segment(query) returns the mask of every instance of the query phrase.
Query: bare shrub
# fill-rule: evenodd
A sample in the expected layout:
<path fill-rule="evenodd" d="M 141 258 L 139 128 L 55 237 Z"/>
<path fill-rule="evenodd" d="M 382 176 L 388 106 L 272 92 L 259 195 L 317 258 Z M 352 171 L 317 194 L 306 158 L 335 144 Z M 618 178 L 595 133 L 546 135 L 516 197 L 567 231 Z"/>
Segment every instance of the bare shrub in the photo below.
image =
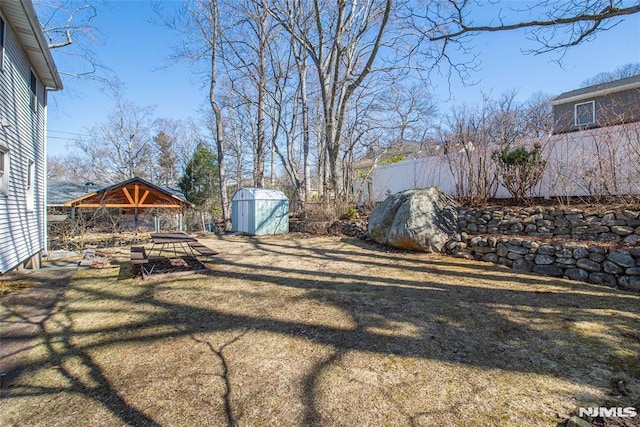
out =
<path fill-rule="evenodd" d="M 571 197 L 583 198 L 584 203 L 608 203 L 612 201 L 624 204 L 637 204 L 640 191 L 640 123 L 628 123 L 619 125 L 579 131 L 555 136 L 551 139 L 548 149 L 547 182 L 559 203 L 570 203 Z"/>
<path fill-rule="evenodd" d="M 550 111 L 545 106 L 545 102 L 540 95 L 525 103 L 520 104 L 515 102 L 516 92 L 507 92 L 495 100 L 485 96 L 481 106 L 471 109 L 464 108 L 453 111 L 447 120 L 448 130 L 441 137 L 445 152 L 445 156 L 454 179 L 456 196 L 464 203 L 475 205 L 485 204 L 488 199 L 496 196 L 499 184 L 498 177 L 500 171 L 493 153 L 509 150 L 517 144 L 521 144 L 524 139 L 536 138 L 548 130 L 550 121 Z M 530 191 L 537 182 L 524 192 Z M 531 172 L 527 176 L 532 177 Z M 506 172 L 503 166 L 502 171 Z"/>
<path fill-rule="evenodd" d="M 306 203 L 305 209 L 302 215 L 301 231 L 313 234 L 331 234 L 332 225 L 341 220 L 351 221 L 359 217 L 359 211 L 351 204 L 345 201 L 333 201 L 330 203 L 323 201 L 318 202 L 310 202 Z"/>
<path fill-rule="evenodd" d="M 486 203 L 487 199 L 494 196 L 497 189 L 497 182 L 494 163 L 491 158 L 492 150 L 489 146 L 489 142 L 486 111 L 470 112 L 466 110 L 453 111 L 449 124 L 450 132 L 444 136 L 443 144 L 445 148 L 445 155 L 451 172 L 454 177 L 456 194 L 461 201 L 474 205 Z"/>

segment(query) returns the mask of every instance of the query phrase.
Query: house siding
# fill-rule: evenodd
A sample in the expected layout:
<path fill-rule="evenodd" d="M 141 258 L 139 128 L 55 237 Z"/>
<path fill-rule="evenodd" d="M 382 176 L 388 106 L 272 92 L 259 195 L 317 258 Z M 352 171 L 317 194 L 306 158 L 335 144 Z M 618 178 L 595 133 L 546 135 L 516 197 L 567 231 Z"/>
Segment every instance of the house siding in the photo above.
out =
<path fill-rule="evenodd" d="M 6 24 L 4 66 L 0 74 L 0 117 L 9 127 L 0 126 L 0 145 L 8 148 L 10 161 L 8 191 L 6 195 L 0 195 L 0 273 L 4 273 L 19 266 L 45 249 L 45 192 L 46 172 L 45 141 L 46 89 L 38 75 L 37 97 L 38 101 L 35 112 L 31 109 L 30 63 L 11 26 L 3 16 Z M 34 163 L 33 190 L 33 209 L 28 209 L 27 198 L 27 185 L 29 165 L 30 160 Z"/>
<path fill-rule="evenodd" d="M 561 133 L 572 132 L 580 130 L 640 121 L 640 89 L 634 89 L 601 96 L 555 105 L 553 109 L 554 115 L 554 133 L 558 134 Z M 575 105 L 587 102 L 594 101 L 595 107 L 595 123 L 585 126 L 575 126 Z"/>

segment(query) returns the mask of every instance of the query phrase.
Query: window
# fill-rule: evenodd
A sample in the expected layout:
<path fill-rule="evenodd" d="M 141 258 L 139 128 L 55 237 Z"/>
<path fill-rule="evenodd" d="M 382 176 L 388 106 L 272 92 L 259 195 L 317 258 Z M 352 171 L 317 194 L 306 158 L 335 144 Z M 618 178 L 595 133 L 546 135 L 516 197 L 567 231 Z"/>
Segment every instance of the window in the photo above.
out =
<path fill-rule="evenodd" d="M 31 99 L 31 107 L 34 112 L 37 110 L 37 79 L 33 71 L 31 71 L 30 76 Z"/>
<path fill-rule="evenodd" d="M 581 103 L 575 105 L 575 126 L 583 126 L 595 123 L 595 102 L 590 100 L 589 102 Z"/>
<path fill-rule="evenodd" d="M 8 192 L 9 168 L 9 151 L 4 147 L 0 146 L 0 194 L 7 196 Z"/>
<path fill-rule="evenodd" d="M 34 211 L 34 188 L 35 168 L 35 164 L 33 160 L 29 160 L 28 164 L 27 175 L 26 201 L 27 211 Z"/>
<path fill-rule="evenodd" d="M 4 61 L 5 41 L 5 23 L 4 19 L 0 16 L 0 70 L 1 72 L 4 68 Z"/>

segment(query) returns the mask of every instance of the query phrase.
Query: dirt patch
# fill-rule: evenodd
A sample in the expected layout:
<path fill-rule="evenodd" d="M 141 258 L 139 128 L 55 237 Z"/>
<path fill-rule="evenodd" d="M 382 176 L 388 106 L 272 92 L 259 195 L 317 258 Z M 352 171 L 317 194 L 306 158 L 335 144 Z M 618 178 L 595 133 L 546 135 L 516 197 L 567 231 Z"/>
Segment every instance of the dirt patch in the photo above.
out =
<path fill-rule="evenodd" d="M 152 274 L 147 278 L 155 279 L 172 277 L 197 273 L 205 273 L 209 271 L 205 265 L 196 258 L 192 256 L 179 256 L 181 257 L 163 258 L 165 257 L 151 258 L 149 264 L 145 268 L 152 268 Z M 136 277 L 142 278 L 142 271 L 136 268 Z"/>
<path fill-rule="evenodd" d="M 328 237 L 293 236 L 201 238 L 203 244 L 221 253 L 207 265 L 213 274 L 141 281 L 122 274 L 127 259 L 119 269 L 79 270 L 44 326 L 41 344 L 32 351 L 27 367 L 7 391 L 9 395 L 0 402 L 0 424 L 16 425 L 410 425 L 465 426 L 506 425 L 549 426 L 563 421 L 557 414 L 569 414 L 580 406 L 638 406 L 640 389 L 640 295 L 552 278 L 523 275 L 483 263 L 433 255 L 391 250 L 359 240 Z M 624 393 L 616 385 L 623 379 Z"/>

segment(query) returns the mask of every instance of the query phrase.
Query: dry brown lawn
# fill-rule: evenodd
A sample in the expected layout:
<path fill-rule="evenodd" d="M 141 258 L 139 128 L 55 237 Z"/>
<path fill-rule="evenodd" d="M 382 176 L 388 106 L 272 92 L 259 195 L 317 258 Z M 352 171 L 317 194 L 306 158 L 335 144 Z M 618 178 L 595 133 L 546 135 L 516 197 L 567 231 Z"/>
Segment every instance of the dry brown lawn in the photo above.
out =
<path fill-rule="evenodd" d="M 0 425 L 86 426 L 149 425 L 176 426 L 204 425 L 271 426 L 306 425 L 335 426 L 550 426 L 559 423 L 558 413 L 566 414 L 584 405 L 640 406 L 640 295 L 587 284 L 521 274 L 488 264 L 433 255 L 389 251 L 355 239 L 290 236 L 208 238 L 200 241 L 221 253 L 209 266 L 212 274 L 143 280 L 133 277 L 124 251 L 119 267 L 78 271 L 46 324 L 44 333 L 27 366 L 0 403 Z"/>

